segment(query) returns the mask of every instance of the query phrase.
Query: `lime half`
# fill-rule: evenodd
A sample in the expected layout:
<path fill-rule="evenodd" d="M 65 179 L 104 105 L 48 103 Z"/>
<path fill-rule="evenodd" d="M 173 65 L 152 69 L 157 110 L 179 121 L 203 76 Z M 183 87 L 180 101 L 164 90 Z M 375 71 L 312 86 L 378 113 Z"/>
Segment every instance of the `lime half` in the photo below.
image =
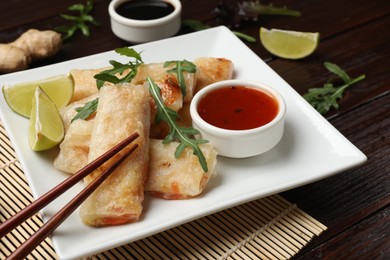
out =
<path fill-rule="evenodd" d="M 54 147 L 61 142 L 64 136 L 64 129 L 63 122 L 61 118 L 60 114 L 56 106 L 40 87 L 37 87 L 32 100 L 32 108 L 30 116 L 29 127 L 28 131 L 29 143 L 32 150 L 36 151 L 40 151 L 47 150 Z"/>
<path fill-rule="evenodd" d="M 41 87 L 59 109 L 67 105 L 71 99 L 73 95 L 74 87 L 74 82 L 73 78 L 70 73 L 66 75 L 61 75 L 40 80 L 36 81 L 28 82 L 24 83 L 16 84 L 12 86 L 3 86 L 3 89 L 2 89 L 4 97 L 9 107 L 15 112 L 23 116 L 28 118 L 30 116 L 31 108 L 31 101 L 34 95 L 35 91 L 38 86 Z"/>
<path fill-rule="evenodd" d="M 318 45 L 319 41 L 319 33 L 317 32 L 314 33 L 310 32 L 301 32 L 285 30 L 273 29 L 269 30 L 265 28 L 261 27 L 260 30 L 260 40 L 265 49 L 266 49 L 275 56 L 288 59 L 298 59 L 306 57 L 313 53 L 316 49 Z"/>

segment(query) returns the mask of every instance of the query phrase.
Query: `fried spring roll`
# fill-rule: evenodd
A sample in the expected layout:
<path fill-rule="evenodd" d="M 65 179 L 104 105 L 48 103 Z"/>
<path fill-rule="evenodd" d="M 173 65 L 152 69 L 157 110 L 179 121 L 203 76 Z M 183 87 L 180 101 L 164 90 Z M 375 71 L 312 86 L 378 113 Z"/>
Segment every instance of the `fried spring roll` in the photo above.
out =
<path fill-rule="evenodd" d="M 89 148 L 92 130 L 94 124 L 93 120 L 89 121 L 81 120 L 80 119 L 73 122 L 66 133 L 64 139 L 59 146 L 60 150 L 57 156 L 54 161 L 54 167 L 57 169 L 65 172 L 74 174 L 75 173 L 86 165 L 88 161 Z"/>
<path fill-rule="evenodd" d="M 174 156 L 174 152 L 178 144 L 175 142 L 170 144 L 164 145 L 161 140 L 150 139 L 149 157 L 150 155 L 148 178 L 145 189 L 152 195 L 166 199 L 187 199 L 201 194 L 215 170 L 216 162 L 216 153 L 210 144 L 202 144 L 201 148 L 206 158 L 209 169 L 208 173 L 203 172 L 196 157 L 187 149 L 178 160 Z M 91 125 L 94 124 L 93 120 L 89 121 L 77 120 L 72 125 L 68 132 L 55 163 L 55 168 L 72 174 L 83 167 L 88 163 L 88 159 L 89 143 L 92 129 Z"/>
<path fill-rule="evenodd" d="M 155 81 L 156 85 L 161 89 L 161 94 L 165 105 L 176 112 L 180 110 L 183 106 L 183 96 L 182 96 L 179 84 L 176 78 L 172 75 L 165 75 L 167 76 L 158 81 Z M 60 113 L 64 124 L 65 132 L 67 131 L 70 125 L 72 120 L 77 114 L 76 108 L 82 107 L 87 103 L 100 97 L 98 92 L 89 96 L 74 102 L 61 109 Z M 158 127 L 154 125 L 153 136 L 162 138 L 166 135 L 159 136 L 159 132 L 163 131 L 165 133 L 166 131 L 165 126 L 158 126 Z M 151 122 L 153 123 L 155 120 L 155 115 L 156 109 L 153 98 L 151 96 L 150 100 L 151 110 Z M 89 118 L 93 118 L 94 114 Z"/>
<path fill-rule="evenodd" d="M 165 75 L 167 76 L 162 79 L 157 81 L 156 80 L 154 81 L 161 91 L 161 96 L 163 101 L 166 106 L 173 110 L 177 112 L 178 111 L 182 108 L 183 104 L 183 98 L 178 81 L 177 80 L 174 76 L 170 75 Z"/>
<path fill-rule="evenodd" d="M 169 108 L 177 112 L 183 107 L 183 100 L 181 90 L 176 78 L 171 75 L 167 75 L 165 78 L 159 81 L 155 81 L 156 85 L 160 88 L 161 92 L 161 97 L 165 105 Z M 164 139 L 168 133 L 169 129 L 168 125 L 164 122 L 156 123 L 155 119 L 157 110 L 157 107 L 155 103 L 154 98 L 150 95 L 151 115 L 151 122 L 150 137 L 158 139 Z M 147 82 L 144 85 L 149 86 Z"/>
<path fill-rule="evenodd" d="M 187 199 L 197 196 L 202 193 L 210 178 L 215 172 L 217 160 L 217 153 L 209 143 L 200 145 L 206 159 L 208 167 L 208 173 L 204 172 L 199 163 L 198 159 L 190 148 L 185 149 L 179 158 L 175 158 L 174 153 L 178 144 L 176 141 L 168 144 L 163 144 L 161 140 L 151 139 L 149 153 L 150 157 L 149 172 L 149 177 L 144 189 L 152 195 L 166 199 Z"/>
<path fill-rule="evenodd" d="M 93 226 L 98 226 L 117 225 L 136 221 L 140 217 L 142 210 L 142 202 L 144 198 L 144 191 L 143 187 L 147 177 L 148 166 L 149 158 L 148 159 L 150 116 L 149 93 L 148 89 L 141 85 L 133 86 L 106 86 L 101 89 L 95 122 L 91 136 L 90 147 L 88 161 L 92 161 L 99 156 L 133 133 L 138 132 L 140 137 L 135 141 L 139 146 L 131 156 L 114 171 L 110 176 L 81 206 L 80 215 L 84 223 Z M 95 171 L 85 178 L 85 183 L 88 184 L 94 179 L 99 172 Z"/>
<path fill-rule="evenodd" d="M 60 110 L 60 114 L 64 125 L 65 132 L 67 132 L 71 124 L 72 120 L 76 115 L 77 113 L 76 109 L 85 106 L 85 104 L 98 98 L 99 97 L 99 93 L 95 93 L 95 94 L 69 104 L 65 107 Z M 96 114 L 92 114 L 88 119 L 92 119 L 95 115 Z"/>
<path fill-rule="evenodd" d="M 197 66 L 196 79 L 196 84 L 194 92 L 195 93 L 206 86 L 219 81 L 231 79 L 233 75 L 234 65 L 230 60 L 224 58 L 202 57 L 194 60 L 194 64 Z M 185 103 L 179 113 L 181 121 L 184 125 L 192 125 L 192 120 L 190 116 L 189 109 L 190 103 Z"/>
<path fill-rule="evenodd" d="M 232 61 L 224 58 L 203 57 L 195 59 L 193 63 L 197 66 L 196 81 L 196 87 L 195 91 L 198 91 L 204 87 L 213 83 L 224 80 L 231 79 L 233 75 L 234 66 Z"/>
<path fill-rule="evenodd" d="M 96 82 L 95 75 L 105 70 L 109 69 L 109 67 L 104 68 L 90 69 L 74 69 L 70 71 L 71 75 L 73 76 L 74 82 L 74 93 L 70 103 L 83 99 L 98 92 Z M 169 67 L 164 68 L 164 63 L 151 63 L 149 64 L 142 64 L 138 69 L 137 74 L 131 82 L 132 83 L 137 85 L 142 84 L 146 81 L 147 76 L 150 76 L 154 81 L 168 80 L 165 78 L 175 75 L 173 74 L 168 74 L 167 71 L 175 66 L 173 64 L 168 66 Z M 196 84 L 196 77 L 194 73 L 183 72 L 183 74 L 186 86 L 186 95 L 184 98 L 184 102 L 188 102 L 192 99 L 194 92 Z M 128 71 L 123 72 L 128 74 Z M 112 85 L 110 84 L 106 83 L 106 85 Z M 121 76 L 119 74 L 117 76 Z"/>
<path fill-rule="evenodd" d="M 176 78 L 175 74 L 171 74 L 167 73 L 167 70 L 171 69 L 176 65 L 170 65 L 164 68 L 164 63 L 152 63 L 148 64 L 143 64 L 139 67 L 136 75 L 131 82 L 134 84 L 143 84 L 146 80 L 148 75 L 155 81 L 160 81 L 165 80 L 173 76 Z M 183 72 L 184 79 L 186 86 L 186 95 L 183 99 L 184 102 L 190 102 L 193 96 L 196 83 L 195 73 Z"/>
<path fill-rule="evenodd" d="M 73 76 L 74 82 L 74 91 L 73 96 L 70 102 L 72 103 L 76 101 L 80 100 L 98 92 L 97 86 L 96 84 L 96 80 L 93 76 L 104 70 L 103 68 L 99 68 L 97 69 L 74 69 L 70 71 L 71 75 Z"/>

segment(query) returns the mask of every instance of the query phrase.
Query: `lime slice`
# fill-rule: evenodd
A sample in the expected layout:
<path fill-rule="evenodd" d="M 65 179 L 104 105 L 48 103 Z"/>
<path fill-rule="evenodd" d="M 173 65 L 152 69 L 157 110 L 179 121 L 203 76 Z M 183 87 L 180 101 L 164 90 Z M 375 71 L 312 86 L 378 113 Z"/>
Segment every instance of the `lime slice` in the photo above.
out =
<path fill-rule="evenodd" d="M 33 97 L 36 87 L 39 86 L 41 87 L 59 109 L 67 105 L 72 97 L 74 89 L 74 81 L 72 76 L 70 74 L 66 75 L 61 75 L 40 80 L 36 81 L 28 82 L 24 83 L 16 84 L 12 86 L 3 86 L 3 94 L 6 101 L 10 108 L 15 112 L 23 116 L 28 118 L 30 116 L 31 108 L 31 101 Z"/>
<path fill-rule="evenodd" d="M 290 31 L 286 30 L 273 29 L 269 30 L 265 28 L 261 27 L 260 30 L 260 40 L 262 44 L 268 51 L 274 55 L 282 58 L 291 59 L 298 59 L 306 57 L 311 54 L 315 51 L 318 45 L 319 41 L 319 33 Z"/>
<path fill-rule="evenodd" d="M 32 100 L 32 108 L 30 116 L 29 127 L 28 131 L 29 143 L 32 150 L 36 151 L 40 151 L 47 150 L 54 147 L 61 142 L 64 136 L 64 129 L 63 122 L 61 118 L 60 114 L 56 106 L 40 87 L 37 87 Z"/>

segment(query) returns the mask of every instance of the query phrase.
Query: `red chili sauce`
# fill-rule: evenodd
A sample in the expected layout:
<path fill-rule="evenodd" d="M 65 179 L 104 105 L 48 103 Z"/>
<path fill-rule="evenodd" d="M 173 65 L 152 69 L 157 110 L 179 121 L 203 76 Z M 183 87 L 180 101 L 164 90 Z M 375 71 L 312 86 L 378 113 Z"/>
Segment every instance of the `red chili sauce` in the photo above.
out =
<path fill-rule="evenodd" d="M 216 89 L 210 92 L 199 101 L 197 109 L 201 118 L 207 122 L 217 127 L 232 130 L 246 130 L 256 128 L 265 125 L 274 119 L 278 112 L 278 103 L 274 97 L 267 93 L 250 87 L 240 86 L 233 86 Z"/>

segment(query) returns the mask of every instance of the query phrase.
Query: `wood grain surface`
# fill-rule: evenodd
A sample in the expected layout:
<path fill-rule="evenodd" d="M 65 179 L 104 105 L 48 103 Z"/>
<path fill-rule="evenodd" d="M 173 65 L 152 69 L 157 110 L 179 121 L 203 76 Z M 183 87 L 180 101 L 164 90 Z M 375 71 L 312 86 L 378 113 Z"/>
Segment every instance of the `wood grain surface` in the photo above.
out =
<path fill-rule="evenodd" d="M 322 86 L 328 79 L 330 75 L 323 65 L 325 61 L 336 63 L 353 77 L 365 74 L 366 79 L 347 89 L 338 111 L 332 110 L 325 116 L 338 130 L 367 155 L 368 161 L 361 167 L 347 171 L 321 181 L 288 191 L 281 195 L 327 226 L 328 230 L 309 244 L 296 258 L 301 259 L 390 259 L 390 219 L 389 215 L 390 193 L 390 118 L 390 2 L 386 0 L 362 1 L 313 0 L 309 1 L 276 0 L 272 2 L 274 6 L 284 6 L 302 12 L 301 17 L 273 16 L 262 16 L 256 21 L 245 21 L 234 30 L 249 34 L 258 40 L 254 43 L 246 43 L 255 53 L 265 61 L 300 94 L 305 93 L 309 88 Z M 29 28 L 49 29 L 67 22 L 58 15 L 65 12 L 69 4 L 82 2 L 78 0 L 59 0 L 55 1 L 43 0 L 15 0 L 0 2 L 0 42 L 4 43 L 15 40 L 18 36 Z M 71 40 L 64 42 L 60 52 L 51 59 L 33 63 L 32 68 L 106 51 L 130 44 L 119 39 L 112 33 L 107 9 L 109 0 L 95 0 L 95 8 L 91 14 L 100 22 L 100 26 L 91 28 L 91 36 L 88 38 L 78 34 Z M 271 28 L 313 32 L 319 32 L 321 41 L 318 48 L 314 54 L 304 59 L 295 61 L 280 59 L 267 52 L 258 41 L 259 26 Z M 183 19 L 193 19 L 201 21 L 210 26 L 218 25 L 214 9 L 221 0 L 182 0 L 183 10 Z M 224 1 L 234 5 L 240 1 Z M 266 5 L 272 1 L 261 1 Z M 181 30 L 178 34 L 184 34 L 186 30 Z"/>

